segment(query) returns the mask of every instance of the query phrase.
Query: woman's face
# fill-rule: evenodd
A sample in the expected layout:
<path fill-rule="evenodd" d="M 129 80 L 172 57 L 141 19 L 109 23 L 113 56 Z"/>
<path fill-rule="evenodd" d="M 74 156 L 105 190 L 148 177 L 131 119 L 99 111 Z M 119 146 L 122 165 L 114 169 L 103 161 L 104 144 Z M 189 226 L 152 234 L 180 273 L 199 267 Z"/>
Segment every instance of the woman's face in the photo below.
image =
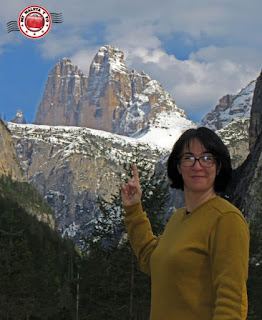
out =
<path fill-rule="evenodd" d="M 189 167 L 185 167 L 180 164 L 179 167 L 179 171 L 181 172 L 184 184 L 184 191 L 188 191 L 196 193 L 214 192 L 214 182 L 216 177 L 217 171 L 217 167 L 216 163 L 212 166 L 207 168 L 200 165 L 199 161 L 196 161 L 194 166 Z M 201 142 L 197 139 L 190 140 L 189 148 L 186 146 L 184 147 L 183 154 L 191 155 L 196 158 L 200 158 L 202 156 L 207 155 L 211 155 L 205 148 Z"/>

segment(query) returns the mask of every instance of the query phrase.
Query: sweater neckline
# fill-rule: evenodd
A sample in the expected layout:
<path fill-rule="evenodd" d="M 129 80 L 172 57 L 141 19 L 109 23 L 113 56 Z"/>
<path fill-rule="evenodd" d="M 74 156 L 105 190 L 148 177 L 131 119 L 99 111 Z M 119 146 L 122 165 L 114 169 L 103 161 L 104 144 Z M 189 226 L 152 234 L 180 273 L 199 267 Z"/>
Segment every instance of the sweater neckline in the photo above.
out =
<path fill-rule="evenodd" d="M 216 196 L 208 200 L 201 204 L 193 210 L 192 211 L 188 211 L 185 206 L 184 211 L 184 215 L 185 217 L 189 217 L 193 215 L 191 214 L 193 214 L 199 210 L 204 206 L 205 206 L 210 203 L 212 203 L 212 202 L 217 200 L 217 199 L 221 197 L 217 196 Z"/>

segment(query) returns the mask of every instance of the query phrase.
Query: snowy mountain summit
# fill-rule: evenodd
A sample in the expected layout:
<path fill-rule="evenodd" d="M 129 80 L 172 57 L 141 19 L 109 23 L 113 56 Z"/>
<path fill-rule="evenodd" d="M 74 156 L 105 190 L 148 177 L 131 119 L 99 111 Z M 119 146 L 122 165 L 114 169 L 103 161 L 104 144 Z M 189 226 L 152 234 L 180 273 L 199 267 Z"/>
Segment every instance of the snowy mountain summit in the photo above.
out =
<path fill-rule="evenodd" d="M 169 139 L 173 141 L 187 128 L 196 126 L 193 122 L 188 120 L 184 111 L 178 108 L 174 100 L 163 88 L 160 83 L 150 78 L 146 73 L 133 70 L 129 72 L 125 64 L 123 52 L 114 47 L 106 45 L 101 47 L 95 56 L 90 66 L 89 76 L 87 77 L 66 58 L 59 62 L 50 72 L 42 100 L 38 108 L 35 123 L 49 125 L 78 126 L 101 130 L 128 136 L 134 136 L 145 141 L 156 139 L 156 132 L 159 138 L 165 137 L 164 143 L 171 145 Z"/>
<path fill-rule="evenodd" d="M 206 115 L 202 120 L 200 125 L 208 127 L 213 130 L 218 130 L 226 126 L 232 122 L 239 118 L 250 118 L 250 113 L 255 86 L 257 80 L 253 80 L 244 88 L 236 95 L 226 95 L 219 100 L 219 104 L 217 105 L 209 112 Z"/>

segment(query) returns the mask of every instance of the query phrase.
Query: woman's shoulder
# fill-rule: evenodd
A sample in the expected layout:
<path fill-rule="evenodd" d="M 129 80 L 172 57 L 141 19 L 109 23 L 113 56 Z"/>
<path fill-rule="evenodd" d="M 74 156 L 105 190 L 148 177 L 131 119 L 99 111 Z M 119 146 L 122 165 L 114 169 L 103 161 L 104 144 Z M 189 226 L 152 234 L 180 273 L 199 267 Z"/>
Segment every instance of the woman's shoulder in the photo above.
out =
<path fill-rule="evenodd" d="M 217 196 L 211 204 L 210 202 L 210 204 L 220 217 L 225 215 L 234 213 L 246 222 L 245 218 L 243 214 L 237 207 L 227 200 L 223 198 L 218 196 L 218 198 Z"/>
<path fill-rule="evenodd" d="M 213 204 L 216 208 L 222 212 L 225 212 L 230 211 L 228 212 L 236 211 L 237 213 L 237 211 L 241 212 L 240 211 L 237 207 L 227 200 L 226 199 L 219 196 L 217 196 L 214 200 Z"/>

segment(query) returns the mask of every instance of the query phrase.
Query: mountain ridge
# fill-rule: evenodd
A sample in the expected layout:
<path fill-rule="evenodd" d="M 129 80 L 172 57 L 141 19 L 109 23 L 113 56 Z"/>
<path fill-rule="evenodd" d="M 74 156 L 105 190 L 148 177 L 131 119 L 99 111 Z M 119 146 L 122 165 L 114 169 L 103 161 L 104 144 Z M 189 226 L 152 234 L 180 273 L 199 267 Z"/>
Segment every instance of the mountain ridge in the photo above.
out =
<path fill-rule="evenodd" d="M 91 63 L 89 75 L 87 78 L 76 66 L 72 66 L 71 60 L 65 58 L 56 65 L 50 72 L 43 95 L 42 100 L 39 105 L 34 123 L 48 125 L 63 125 L 85 127 L 102 130 L 123 135 L 130 136 L 143 132 L 143 134 L 152 128 L 159 114 L 171 113 L 184 123 L 188 121 L 188 126 L 194 123 L 187 119 L 185 112 L 176 105 L 175 101 L 163 88 L 156 80 L 152 80 L 149 76 L 143 72 L 140 73 L 134 70 L 128 71 L 125 64 L 123 52 L 117 48 L 107 45 L 101 47 Z"/>

